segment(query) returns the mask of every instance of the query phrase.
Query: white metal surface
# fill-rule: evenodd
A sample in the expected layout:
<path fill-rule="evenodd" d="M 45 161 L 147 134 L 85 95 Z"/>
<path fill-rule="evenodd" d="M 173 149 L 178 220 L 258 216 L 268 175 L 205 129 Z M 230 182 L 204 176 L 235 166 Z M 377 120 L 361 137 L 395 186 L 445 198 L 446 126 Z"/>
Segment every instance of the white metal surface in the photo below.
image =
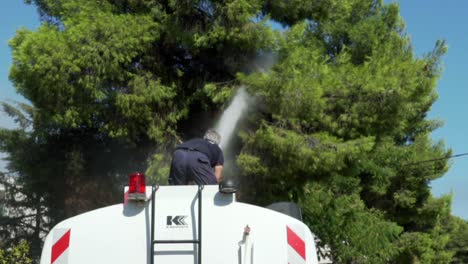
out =
<path fill-rule="evenodd" d="M 311 264 L 318 264 L 313 235 L 303 223 L 291 217 L 260 207 L 236 202 L 234 195 L 218 193 L 218 186 L 206 186 L 202 192 L 202 264 L 288 264 L 304 263 Z M 193 244 L 156 244 L 154 253 L 150 253 L 151 243 L 151 201 L 139 205 L 131 202 L 111 206 L 99 209 L 68 219 L 58 224 L 49 234 L 45 242 L 40 264 L 61 263 L 110 263 L 115 264 L 150 263 L 150 258 L 154 257 L 154 264 L 197 264 L 197 246 Z M 156 240 L 190 240 L 198 238 L 198 203 L 197 196 L 198 186 L 161 186 L 155 194 L 155 228 L 154 232 Z M 57 240 L 57 233 L 70 230 L 68 240 Z M 247 225 L 251 228 L 248 236 L 244 236 L 244 230 Z M 147 187 L 147 194 L 151 193 L 151 188 Z M 66 259 L 61 256 L 62 252 L 66 253 Z M 66 262 L 57 262 L 64 258 Z"/>

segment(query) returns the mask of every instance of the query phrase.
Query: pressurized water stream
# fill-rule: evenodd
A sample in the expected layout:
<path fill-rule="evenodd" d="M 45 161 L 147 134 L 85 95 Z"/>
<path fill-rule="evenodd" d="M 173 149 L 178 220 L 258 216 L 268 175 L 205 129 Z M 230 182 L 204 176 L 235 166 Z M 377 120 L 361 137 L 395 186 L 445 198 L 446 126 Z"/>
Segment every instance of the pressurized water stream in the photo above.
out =
<path fill-rule="evenodd" d="M 216 129 L 221 136 L 221 140 L 220 147 L 224 150 L 226 149 L 234 133 L 236 127 L 243 114 L 248 108 L 248 104 L 249 96 L 245 90 L 245 87 L 241 86 L 238 90 L 235 96 L 230 105 L 226 108 L 221 117 L 216 127 Z"/>

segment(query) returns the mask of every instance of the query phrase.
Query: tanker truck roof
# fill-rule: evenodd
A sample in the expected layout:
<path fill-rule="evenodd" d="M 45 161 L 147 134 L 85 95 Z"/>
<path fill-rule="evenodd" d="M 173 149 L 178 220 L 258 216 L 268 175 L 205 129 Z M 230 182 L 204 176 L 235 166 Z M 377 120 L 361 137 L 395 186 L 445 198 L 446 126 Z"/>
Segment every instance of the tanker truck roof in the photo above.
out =
<path fill-rule="evenodd" d="M 297 264 L 301 263 L 318 264 L 314 238 L 307 226 L 297 219 L 268 209 L 235 201 L 235 194 L 226 194 L 219 191 L 217 186 L 192 186 L 175 186 L 145 187 L 145 198 L 138 201 L 128 199 L 128 187 L 125 188 L 125 198 L 122 204 L 114 205 L 88 212 L 65 220 L 53 228 L 46 238 L 41 257 L 41 264 L 68 263 L 72 264 L 81 263 L 149 263 L 167 264 L 171 263 L 223 264 L 282 263 Z"/>

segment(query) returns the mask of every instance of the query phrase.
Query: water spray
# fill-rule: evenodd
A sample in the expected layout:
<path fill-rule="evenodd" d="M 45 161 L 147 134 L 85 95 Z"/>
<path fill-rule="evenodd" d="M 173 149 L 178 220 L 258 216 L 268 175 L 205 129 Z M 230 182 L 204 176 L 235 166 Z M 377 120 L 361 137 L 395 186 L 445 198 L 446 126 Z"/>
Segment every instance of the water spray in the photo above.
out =
<path fill-rule="evenodd" d="M 226 149 L 234 134 L 235 129 L 239 121 L 246 110 L 247 110 L 248 106 L 249 95 L 247 93 L 244 86 L 241 86 L 237 91 L 235 96 L 230 105 L 226 109 L 223 113 L 216 127 L 217 132 L 221 135 L 221 140 L 220 147 L 224 150 Z"/>

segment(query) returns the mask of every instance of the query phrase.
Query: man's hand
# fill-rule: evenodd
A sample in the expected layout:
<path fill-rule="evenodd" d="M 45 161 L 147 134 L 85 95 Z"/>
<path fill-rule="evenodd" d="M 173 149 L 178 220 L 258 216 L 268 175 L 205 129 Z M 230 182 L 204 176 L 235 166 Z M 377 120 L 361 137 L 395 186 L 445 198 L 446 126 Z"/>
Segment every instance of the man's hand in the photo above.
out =
<path fill-rule="evenodd" d="M 222 165 L 216 165 L 214 168 L 214 172 L 218 185 L 221 182 L 223 167 Z"/>

